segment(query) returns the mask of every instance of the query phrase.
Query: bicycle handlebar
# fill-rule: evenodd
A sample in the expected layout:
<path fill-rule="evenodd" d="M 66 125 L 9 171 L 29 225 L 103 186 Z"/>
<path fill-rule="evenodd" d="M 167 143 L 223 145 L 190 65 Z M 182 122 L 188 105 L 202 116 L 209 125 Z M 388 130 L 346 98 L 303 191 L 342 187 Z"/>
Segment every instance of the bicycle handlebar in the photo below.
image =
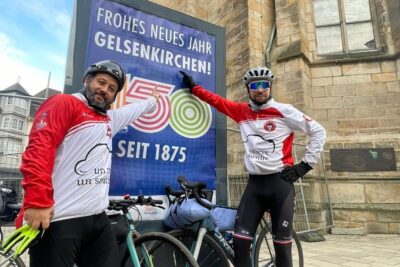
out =
<path fill-rule="evenodd" d="M 184 195 L 193 195 L 198 203 L 204 207 L 211 210 L 211 209 L 215 206 L 211 204 L 206 202 L 200 197 L 200 193 L 202 193 L 202 190 L 206 188 L 208 186 L 203 182 L 188 182 L 184 176 L 179 176 L 178 179 L 179 184 L 180 182 L 180 187 L 185 191 L 175 191 L 170 187 L 172 186 L 166 186 L 165 189 L 168 195 L 171 195 L 179 198 L 183 196 Z"/>
<path fill-rule="evenodd" d="M 181 190 L 174 191 L 170 185 L 167 185 L 165 188 L 165 190 L 167 194 L 168 195 L 175 196 L 173 197 L 178 197 L 178 198 L 182 196 L 183 195 L 185 195 L 185 191 L 179 191 Z"/>
<path fill-rule="evenodd" d="M 147 197 L 147 198 L 142 195 L 138 196 L 137 198 L 133 198 L 128 195 L 124 195 L 124 199 L 115 199 L 109 200 L 109 204 L 108 209 L 110 210 L 114 210 L 118 211 L 126 209 L 128 209 L 131 207 L 139 205 L 149 205 L 161 208 L 164 208 L 162 207 L 157 205 L 160 205 L 164 202 L 161 200 L 157 200 L 150 198 L 152 197 Z"/>
<path fill-rule="evenodd" d="M 187 188 L 191 189 L 195 191 L 201 191 L 201 190 L 206 188 L 208 186 L 203 182 L 188 182 L 184 176 L 179 176 L 178 178 L 178 182 L 180 183 L 184 190 Z"/>

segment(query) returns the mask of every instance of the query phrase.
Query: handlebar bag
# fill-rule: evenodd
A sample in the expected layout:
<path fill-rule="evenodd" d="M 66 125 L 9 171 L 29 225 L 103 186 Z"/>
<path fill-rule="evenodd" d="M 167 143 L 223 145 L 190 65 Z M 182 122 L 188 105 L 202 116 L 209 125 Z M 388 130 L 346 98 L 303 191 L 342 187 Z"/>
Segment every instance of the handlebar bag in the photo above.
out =
<path fill-rule="evenodd" d="M 192 225 L 192 222 L 186 220 L 177 214 L 176 210 L 177 206 L 177 203 L 174 204 L 168 207 L 168 208 L 166 211 L 164 219 L 164 224 L 169 227 L 173 229 L 184 229 Z"/>
<path fill-rule="evenodd" d="M 191 226 L 195 223 L 200 221 L 210 216 L 210 211 L 208 208 L 204 207 L 197 202 L 195 198 L 185 198 L 176 202 L 167 209 L 166 214 L 164 218 L 164 223 L 169 227 L 175 229 L 189 228 Z M 205 202 L 211 204 L 207 199 L 201 199 Z"/>
<path fill-rule="evenodd" d="M 235 225 L 235 221 L 237 212 L 237 209 L 233 208 L 219 206 L 215 206 L 211 211 L 210 215 L 211 219 L 220 231 L 224 231 L 233 230 Z"/>

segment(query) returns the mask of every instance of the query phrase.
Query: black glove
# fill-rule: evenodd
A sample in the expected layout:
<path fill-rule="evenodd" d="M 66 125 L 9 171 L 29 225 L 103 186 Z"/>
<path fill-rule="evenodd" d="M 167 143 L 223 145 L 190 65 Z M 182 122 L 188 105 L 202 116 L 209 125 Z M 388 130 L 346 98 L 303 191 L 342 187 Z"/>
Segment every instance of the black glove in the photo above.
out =
<path fill-rule="evenodd" d="M 308 172 L 313 169 L 308 163 L 301 161 L 301 162 L 292 166 L 286 168 L 282 170 L 282 178 L 287 181 L 292 183 L 296 181 L 301 177 L 302 177 Z"/>
<path fill-rule="evenodd" d="M 180 72 L 183 76 L 182 80 L 183 84 L 189 88 L 190 89 L 190 93 L 192 93 L 192 90 L 195 85 L 196 85 L 192 77 L 183 71 L 180 71 Z"/>

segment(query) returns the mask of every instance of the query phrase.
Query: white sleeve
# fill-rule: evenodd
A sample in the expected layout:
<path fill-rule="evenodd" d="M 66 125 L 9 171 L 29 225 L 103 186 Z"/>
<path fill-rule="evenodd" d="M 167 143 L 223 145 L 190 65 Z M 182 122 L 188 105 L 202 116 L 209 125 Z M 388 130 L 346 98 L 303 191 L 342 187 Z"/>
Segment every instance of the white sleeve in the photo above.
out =
<path fill-rule="evenodd" d="M 157 102 L 155 97 L 151 96 L 146 99 L 131 103 L 117 109 L 108 111 L 107 114 L 111 119 L 112 134 L 113 136 L 118 133 L 118 131 L 127 126 L 142 115 L 144 114 L 153 112 L 157 106 Z"/>
<path fill-rule="evenodd" d="M 314 166 L 318 161 L 322 152 L 326 137 L 326 132 L 324 128 L 320 124 L 292 106 L 288 105 L 284 113 L 287 120 L 288 127 L 294 130 L 299 130 L 303 132 L 308 135 L 308 140 L 304 156 L 302 160 L 312 166 Z"/>

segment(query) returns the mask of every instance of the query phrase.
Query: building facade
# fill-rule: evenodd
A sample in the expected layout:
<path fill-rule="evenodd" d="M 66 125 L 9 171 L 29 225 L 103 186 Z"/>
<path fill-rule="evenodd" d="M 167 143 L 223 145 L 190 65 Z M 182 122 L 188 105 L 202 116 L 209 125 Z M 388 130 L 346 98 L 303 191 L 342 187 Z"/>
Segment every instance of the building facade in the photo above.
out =
<path fill-rule="evenodd" d="M 396 0 L 217 0 L 204 1 L 184 0 L 177 1 L 153 0 L 153 2 L 223 27 L 226 31 L 226 74 L 227 98 L 238 101 L 247 101 L 248 97 L 242 83 L 243 74 L 250 66 L 265 65 L 270 66 L 276 77 L 272 87 L 272 94 L 277 101 L 290 103 L 321 123 L 327 130 L 327 140 L 323 156 L 324 176 L 328 179 L 329 194 L 320 192 L 324 186 L 323 177 L 314 172 L 307 178 L 312 188 L 310 195 L 318 202 L 331 202 L 336 229 L 354 229 L 366 233 L 400 233 L 400 174 L 399 170 L 400 156 L 400 2 Z M 236 144 L 242 142 L 238 133 L 228 130 L 228 178 L 245 172 L 242 161 L 242 147 Z M 379 155 L 376 167 L 368 163 L 369 158 L 365 158 L 364 151 Z M 233 121 L 228 120 L 227 129 L 238 129 Z M 304 145 L 304 137 L 300 136 L 295 142 Z M 334 152 L 338 152 L 339 157 L 333 157 Z M 384 168 L 389 161 L 389 168 Z"/>
<path fill-rule="evenodd" d="M 0 172 L 0 183 L 7 185 L 16 190 L 18 195 L 22 195 L 20 183 L 22 178 L 19 168 L 21 161 L 21 156 L 28 143 L 28 135 L 32 126 L 33 118 L 39 105 L 45 100 L 45 95 L 50 96 L 61 92 L 49 88 L 43 90 L 32 97 L 18 81 L 17 83 L 0 91 Z"/>
<path fill-rule="evenodd" d="M 27 143 L 27 133 L 29 129 L 28 125 L 30 108 L 30 100 L 22 97 L 27 97 L 31 95 L 18 83 L 17 83 L 1 91 L 2 95 L 0 98 L 0 107 L 2 111 L 0 117 L 0 178 L 3 182 L 3 184 L 7 184 L 18 190 L 19 188 L 19 183 L 21 179 L 21 175 L 19 171 L 20 158 L 23 150 Z"/>

